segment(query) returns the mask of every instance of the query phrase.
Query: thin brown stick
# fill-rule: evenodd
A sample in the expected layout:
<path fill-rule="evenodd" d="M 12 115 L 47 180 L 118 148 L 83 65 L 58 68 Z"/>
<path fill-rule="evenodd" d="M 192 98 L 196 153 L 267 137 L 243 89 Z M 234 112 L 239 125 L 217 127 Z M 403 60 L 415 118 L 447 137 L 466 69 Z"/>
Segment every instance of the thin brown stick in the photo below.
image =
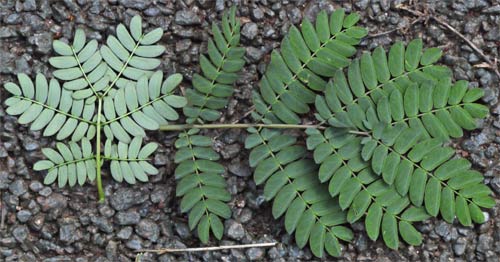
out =
<path fill-rule="evenodd" d="M 244 119 L 249 115 L 255 110 L 255 106 L 253 105 L 252 105 L 247 112 L 245 112 L 242 116 L 235 120 L 230 123 L 234 124 L 237 124 Z M 224 129 L 213 138 L 214 140 L 219 138 L 222 135 L 226 133 L 228 129 Z"/>
<path fill-rule="evenodd" d="M 150 249 L 138 250 L 137 252 L 141 253 L 148 252 L 153 252 L 158 254 L 159 255 L 166 253 L 183 252 L 189 252 L 212 251 L 218 250 L 233 249 L 240 249 L 258 247 L 271 247 L 277 245 L 276 241 L 271 243 L 257 243 L 253 244 L 235 245 L 219 246 L 209 247 L 187 248 L 181 248 L 177 249 L 173 248 L 155 249 Z"/>
<path fill-rule="evenodd" d="M 461 33 L 446 22 L 431 14 L 425 14 L 419 11 L 414 10 L 410 9 L 403 5 L 399 5 L 395 7 L 397 8 L 406 11 L 416 16 L 423 17 L 427 16 L 446 28 L 455 34 L 469 45 L 481 58 L 489 64 L 489 68 L 494 71 L 498 78 L 500 79 L 500 73 L 498 69 L 497 61 L 492 61 L 489 57 L 485 55 L 483 51 L 478 47 L 470 40 Z"/>
<path fill-rule="evenodd" d="M 373 34 L 369 34 L 368 36 L 369 38 L 373 38 L 389 34 L 399 30 L 406 29 L 419 22 L 423 20 L 423 17 L 419 17 L 413 21 L 408 25 L 402 26 L 386 31 Z"/>
<path fill-rule="evenodd" d="M 236 124 L 240 122 L 240 121 L 244 119 L 249 115 L 255 110 L 255 106 L 253 106 L 255 105 L 251 106 L 247 112 L 243 114 L 240 118 L 235 120 L 235 121 L 232 122 L 232 124 Z"/>

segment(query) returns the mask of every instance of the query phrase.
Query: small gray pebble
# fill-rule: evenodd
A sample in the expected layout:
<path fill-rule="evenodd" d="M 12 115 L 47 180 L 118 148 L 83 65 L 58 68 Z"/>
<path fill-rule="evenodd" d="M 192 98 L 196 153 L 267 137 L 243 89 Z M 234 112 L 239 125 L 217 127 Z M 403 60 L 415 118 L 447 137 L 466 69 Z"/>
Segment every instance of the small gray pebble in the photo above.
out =
<path fill-rule="evenodd" d="M 255 7 L 257 8 L 252 9 L 251 14 L 251 18 L 252 16 L 253 20 L 258 21 L 262 20 L 264 17 L 264 12 L 259 7 Z"/>
<path fill-rule="evenodd" d="M 227 234 L 229 238 L 231 238 L 235 240 L 241 240 L 245 235 L 245 230 L 241 223 L 239 223 L 231 219 L 231 220 L 226 221 Z"/>
<path fill-rule="evenodd" d="M 123 228 L 117 233 L 117 237 L 124 240 L 129 239 L 132 234 L 133 230 L 132 227 L 128 226 Z"/>
<path fill-rule="evenodd" d="M 158 239 L 160 231 L 158 225 L 153 221 L 149 219 L 142 219 L 135 228 L 136 233 L 140 236 L 149 240 L 155 243 Z"/>
<path fill-rule="evenodd" d="M 194 12 L 190 10 L 180 10 L 182 11 L 177 11 L 175 15 L 175 23 L 179 25 L 196 25 L 201 24 L 201 18 Z"/>
<path fill-rule="evenodd" d="M 18 220 L 22 223 L 24 223 L 28 221 L 31 217 L 32 215 L 31 211 L 27 210 L 21 210 L 17 212 L 16 216 Z"/>
<path fill-rule="evenodd" d="M 254 39 L 257 35 L 258 31 L 258 27 L 256 23 L 249 22 L 249 23 L 244 24 L 242 29 L 241 30 L 241 34 L 245 37 L 250 40 Z"/>
<path fill-rule="evenodd" d="M 9 189 L 9 190 L 12 194 L 16 196 L 20 196 L 27 192 L 28 188 L 24 180 L 19 179 L 10 184 Z"/>

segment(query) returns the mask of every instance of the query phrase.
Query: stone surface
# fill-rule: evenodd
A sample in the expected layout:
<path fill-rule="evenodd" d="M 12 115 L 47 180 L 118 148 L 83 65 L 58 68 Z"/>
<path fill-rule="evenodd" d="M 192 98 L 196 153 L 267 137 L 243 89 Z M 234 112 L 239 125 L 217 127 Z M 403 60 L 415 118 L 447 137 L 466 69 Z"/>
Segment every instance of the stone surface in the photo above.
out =
<path fill-rule="evenodd" d="M 139 222 L 139 223 L 135 228 L 136 233 L 140 236 L 149 240 L 153 242 L 155 242 L 158 240 L 159 234 L 160 233 L 158 225 L 153 221 L 148 219 L 144 219 Z"/>
<path fill-rule="evenodd" d="M 226 223 L 228 237 L 229 237 L 235 240 L 241 240 L 245 235 L 245 230 L 241 223 L 239 223 L 233 220 L 228 220 Z"/>
<path fill-rule="evenodd" d="M 137 204 L 139 204 L 143 202 L 147 199 L 148 196 L 141 193 L 141 192 L 137 191 L 127 188 L 119 188 L 111 197 L 111 205 L 114 209 L 118 211 L 125 210 Z"/>
<path fill-rule="evenodd" d="M 241 35 L 242 35 L 248 39 L 252 40 L 253 39 L 257 36 L 258 31 L 258 27 L 256 23 L 248 23 L 244 24 L 241 30 Z"/>
<path fill-rule="evenodd" d="M 201 23 L 201 18 L 194 12 L 190 10 L 180 10 L 182 11 L 177 11 L 175 15 L 175 23 L 179 25 L 196 25 Z"/>

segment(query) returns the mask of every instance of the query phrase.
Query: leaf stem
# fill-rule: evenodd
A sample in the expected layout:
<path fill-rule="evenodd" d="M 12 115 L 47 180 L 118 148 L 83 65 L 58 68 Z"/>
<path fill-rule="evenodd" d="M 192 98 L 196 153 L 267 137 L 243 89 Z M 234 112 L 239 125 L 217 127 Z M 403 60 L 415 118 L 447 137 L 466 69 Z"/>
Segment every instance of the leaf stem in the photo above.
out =
<path fill-rule="evenodd" d="M 107 86 L 102 95 L 98 96 L 101 97 L 105 97 L 106 95 L 119 79 L 128 66 L 129 63 L 134 56 L 135 53 L 141 42 L 144 37 L 144 33 L 143 35 L 141 35 L 138 41 L 135 45 L 129 56 L 125 62 L 115 78 L 109 86 Z"/>
<path fill-rule="evenodd" d="M 347 132 L 349 132 L 349 133 L 358 135 L 369 136 L 370 134 L 368 132 L 364 132 L 360 131 L 351 130 Z"/>
<path fill-rule="evenodd" d="M 72 44 L 71 47 L 71 48 L 73 55 L 77 62 L 79 68 L 85 80 L 88 84 L 95 96 L 98 97 L 99 95 L 93 86 L 92 82 L 88 79 L 88 77 L 83 68 L 77 53 L 76 52 Z M 97 52 L 99 52 L 98 50 Z"/>
<path fill-rule="evenodd" d="M 67 117 L 76 119 L 79 121 L 87 123 L 90 125 L 95 125 L 95 123 L 93 122 L 78 116 L 71 114 L 67 112 L 62 111 L 58 109 L 45 104 L 39 101 L 25 97 L 21 96 L 12 96 L 14 97 L 31 102 L 31 103 L 36 104 L 42 106 L 42 107 L 53 111 L 56 113 L 61 114 Z"/>
<path fill-rule="evenodd" d="M 318 125 L 312 125 L 290 124 L 258 124 L 251 123 L 247 124 L 189 124 L 167 125 L 161 125 L 159 130 L 164 131 L 179 131 L 191 129 L 195 128 L 198 129 L 229 129 L 248 128 L 252 127 L 261 128 L 284 129 L 303 129 L 312 128 L 321 129 L 325 129 L 326 127 Z"/>
<path fill-rule="evenodd" d="M 101 173 L 101 124 L 102 102 L 102 98 L 98 96 L 98 106 L 97 117 L 96 130 L 97 128 L 96 135 L 96 182 L 98 191 L 99 201 L 101 203 L 103 203 L 105 197 L 102 186 Z"/>

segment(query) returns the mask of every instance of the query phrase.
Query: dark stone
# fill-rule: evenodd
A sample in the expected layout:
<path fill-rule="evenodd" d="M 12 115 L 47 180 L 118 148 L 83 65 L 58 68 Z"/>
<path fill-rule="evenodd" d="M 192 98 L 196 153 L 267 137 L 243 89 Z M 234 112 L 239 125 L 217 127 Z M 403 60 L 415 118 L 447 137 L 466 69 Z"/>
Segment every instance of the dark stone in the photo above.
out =
<path fill-rule="evenodd" d="M 114 241 L 109 241 L 107 245 L 105 250 L 106 252 L 106 257 L 111 261 L 120 261 L 117 259 L 118 249 L 118 243 Z"/>
<path fill-rule="evenodd" d="M 231 173 L 236 175 L 240 177 L 247 177 L 251 175 L 252 173 L 250 169 L 246 163 L 242 163 L 241 161 L 236 161 L 230 164 L 229 163 L 228 169 Z"/>
<path fill-rule="evenodd" d="M 27 210 L 21 210 L 17 212 L 16 216 L 18 220 L 22 223 L 24 223 L 28 221 L 31 217 L 32 215 L 31 211 Z"/>
<path fill-rule="evenodd" d="M 24 242 L 28 236 L 29 232 L 28 228 L 26 226 L 22 225 L 18 226 L 16 226 L 12 231 L 12 236 L 20 243 Z"/>
<path fill-rule="evenodd" d="M 174 225 L 175 231 L 177 234 L 182 239 L 186 239 L 191 236 L 191 234 L 188 226 L 184 223 L 175 223 Z"/>
<path fill-rule="evenodd" d="M 134 9 L 143 10 L 147 7 L 149 6 L 152 1 L 148 0 L 149 1 L 139 0 L 119 0 L 120 4 L 126 7 Z"/>
<path fill-rule="evenodd" d="M 216 0 L 215 7 L 216 11 L 220 11 L 224 10 L 224 0 Z"/>
<path fill-rule="evenodd" d="M 23 10 L 26 11 L 35 11 L 37 8 L 36 1 L 34 0 L 25 0 L 23 4 Z"/>
<path fill-rule="evenodd" d="M 17 36 L 17 31 L 10 27 L 6 27 L 2 26 L 0 29 L 0 39 L 13 37 Z M 3 56 L 0 56 L 0 60 L 3 60 L 2 57 Z M 1 70 L 1 66 L 0 68 Z"/>
<path fill-rule="evenodd" d="M 241 148 L 240 144 L 234 143 L 236 144 L 227 145 L 222 149 L 220 153 L 224 159 L 231 159 L 235 157 L 241 152 Z"/>
<path fill-rule="evenodd" d="M 7 16 L 4 19 L 4 23 L 9 24 L 19 24 L 21 21 L 21 16 L 18 14 L 11 14 Z"/>
<path fill-rule="evenodd" d="M 29 186 L 30 189 L 34 192 L 38 192 L 44 188 L 42 187 L 44 187 L 42 183 L 38 181 L 32 181 Z"/>
<path fill-rule="evenodd" d="M 134 225 L 138 223 L 139 223 L 141 217 L 140 216 L 136 211 L 131 211 L 127 212 L 118 212 L 118 214 L 116 216 L 117 223 L 120 225 Z"/>
<path fill-rule="evenodd" d="M 45 222 L 45 214 L 41 213 L 40 213 L 38 214 L 37 214 L 30 220 L 28 224 L 31 229 L 36 231 L 40 231 L 43 227 Z"/>
<path fill-rule="evenodd" d="M 24 180 L 17 180 L 12 183 L 11 183 L 9 187 L 9 191 L 14 195 L 16 196 L 20 196 L 27 192 L 28 188 Z"/>
<path fill-rule="evenodd" d="M 126 240 L 126 239 L 130 238 L 131 235 L 133 231 L 132 227 L 128 226 L 127 226 L 123 228 L 117 233 L 117 237 L 120 239 Z"/>
<path fill-rule="evenodd" d="M 165 188 L 159 187 L 154 189 L 150 196 L 151 200 L 151 202 L 156 203 L 161 203 L 166 201 L 167 197 L 167 191 Z"/>
<path fill-rule="evenodd" d="M 477 251 L 482 253 L 486 253 L 487 251 L 492 250 L 493 244 L 494 241 L 492 237 L 487 234 L 481 234 L 479 237 L 478 244 L 476 248 Z"/>
<path fill-rule="evenodd" d="M 368 5 L 371 2 L 368 0 L 359 0 L 361 1 L 356 1 L 355 5 L 361 9 L 363 9 L 361 10 L 367 9 Z"/>
<path fill-rule="evenodd" d="M 148 196 L 148 194 L 146 194 L 137 190 L 135 190 L 128 188 L 121 188 L 116 191 L 116 193 L 115 191 L 111 197 L 110 203 L 113 208 L 118 211 L 125 210 L 135 205 L 142 203 L 147 200 Z"/>
<path fill-rule="evenodd" d="M 244 24 L 241 30 L 241 35 L 242 35 L 248 39 L 252 40 L 253 39 L 257 36 L 258 31 L 258 27 L 256 23 L 253 23 L 252 22 Z"/>
<path fill-rule="evenodd" d="M 154 7 L 151 7 L 147 9 L 144 11 L 145 16 L 146 15 L 152 17 L 154 17 L 160 14 L 160 10 L 159 9 Z"/>
<path fill-rule="evenodd" d="M 46 197 L 52 194 L 52 189 L 49 187 L 44 187 L 43 189 L 39 191 L 39 194 L 42 196 Z"/>
<path fill-rule="evenodd" d="M 302 19 L 302 15 L 301 11 L 297 8 L 296 7 L 292 9 L 288 12 L 288 17 L 291 23 L 294 24 L 299 24 Z"/>
<path fill-rule="evenodd" d="M 466 239 L 464 238 L 459 238 L 453 246 L 453 248 L 455 255 L 460 256 L 464 254 L 466 249 L 467 243 Z"/>
<path fill-rule="evenodd" d="M 264 257 L 265 253 L 263 249 L 261 248 L 251 248 L 246 251 L 246 254 L 251 261 L 260 260 Z"/>
<path fill-rule="evenodd" d="M 23 146 L 26 150 L 27 151 L 32 151 L 36 150 L 40 148 L 39 142 L 30 137 L 26 137 L 22 140 Z"/>
<path fill-rule="evenodd" d="M 180 52 L 188 50 L 190 48 L 191 44 L 192 43 L 190 39 L 183 39 L 181 40 L 176 42 L 175 46 L 176 50 L 176 52 Z"/>
<path fill-rule="evenodd" d="M 59 240 L 65 243 L 70 244 L 80 239 L 79 235 L 81 234 L 77 233 L 77 229 L 76 225 L 72 224 L 67 224 L 69 225 L 62 225 L 59 229 Z"/>
<path fill-rule="evenodd" d="M 137 237 L 134 238 L 130 240 L 125 243 L 126 247 L 132 250 L 137 250 L 142 249 L 142 241 Z"/>
<path fill-rule="evenodd" d="M 226 221 L 227 235 L 228 237 L 233 239 L 236 240 L 242 240 L 245 235 L 245 230 L 242 225 L 241 223 L 236 222 L 236 221 L 231 219 L 231 220 Z"/>
<path fill-rule="evenodd" d="M 158 225 L 153 221 L 149 219 L 144 219 L 139 222 L 139 223 L 135 228 L 136 233 L 140 236 L 149 240 L 153 242 L 155 242 L 158 240 L 159 234 L 160 233 Z"/>
<path fill-rule="evenodd" d="M 11 180 L 9 178 L 9 172 L 1 170 L 0 171 L 0 189 L 7 189 L 9 186 L 11 182 Z"/>
<path fill-rule="evenodd" d="M 106 218 L 102 217 L 91 216 L 91 222 L 95 225 L 102 231 L 106 233 L 112 233 L 113 231 L 113 226 Z"/>
<path fill-rule="evenodd" d="M 12 237 L 8 237 L 6 238 L 0 238 L 0 246 L 3 247 L 7 247 L 12 248 L 16 246 L 17 245 L 16 240 L 16 239 Z"/>
<path fill-rule="evenodd" d="M 201 24 L 201 18 L 194 12 L 190 10 L 179 10 L 181 11 L 177 11 L 175 15 L 175 23 L 179 25 L 196 25 Z"/>
<path fill-rule="evenodd" d="M 30 43 L 31 43 L 37 46 L 36 52 L 37 51 L 43 54 L 48 54 L 52 49 L 52 34 L 50 33 L 38 33 L 29 38 Z"/>
<path fill-rule="evenodd" d="M 99 213 L 105 217 L 108 218 L 112 217 L 115 213 L 115 210 L 111 208 L 111 207 L 107 205 L 102 205 L 104 206 L 99 207 Z"/>
<path fill-rule="evenodd" d="M 264 12 L 259 7 L 255 7 L 257 8 L 252 9 L 251 16 L 253 19 L 253 20 L 258 21 L 262 20 L 264 17 Z"/>
<path fill-rule="evenodd" d="M 58 193 L 54 193 L 44 199 L 39 201 L 39 203 L 41 206 L 43 211 L 45 212 L 52 209 L 63 209 L 67 207 L 67 202 L 66 197 Z"/>
<path fill-rule="evenodd" d="M 485 13 L 496 14 L 500 14 L 500 5 L 496 5 L 494 6 L 493 6 L 484 10 L 481 11 Z"/>
<path fill-rule="evenodd" d="M 256 48 L 252 46 L 246 48 L 246 55 L 250 60 L 252 62 L 256 62 L 260 61 L 260 60 L 264 54 L 264 53 L 265 52 L 260 49 Z"/>

